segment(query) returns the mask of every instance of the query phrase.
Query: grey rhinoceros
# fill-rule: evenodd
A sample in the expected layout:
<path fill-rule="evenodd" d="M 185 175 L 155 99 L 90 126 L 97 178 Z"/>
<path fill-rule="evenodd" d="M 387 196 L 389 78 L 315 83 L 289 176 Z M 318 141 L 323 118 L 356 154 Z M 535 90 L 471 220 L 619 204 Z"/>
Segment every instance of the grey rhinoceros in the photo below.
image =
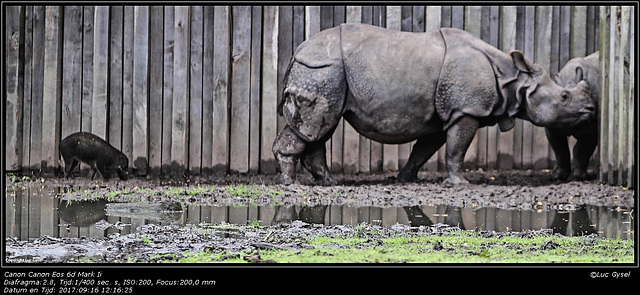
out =
<path fill-rule="evenodd" d="M 298 160 L 310 171 L 317 183 L 326 185 L 333 184 L 325 159 L 325 145 L 343 116 L 361 134 L 375 141 L 390 144 L 404 143 L 417 139 L 407 163 L 399 172 L 398 181 L 405 182 L 417 179 L 418 169 L 446 142 L 446 167 L 449 174 L 444 183 L 453 184 L 467 183 L 460 171 L 465 153 L 479 127 L 498 124 L 502 131 L 512 129 L 516 117 L 528 120 L 539 126 L 563 126 L 577 124 L 588 118 L 596 111 L 586 82 L 579 82 L 575 88 L 564 88 L 557 85 L 541 67 L 528 61 L 520 51 L 502 52 L 465 31 L 448 28 L 426 33 L 401 32 L 363 24 L 342 24 L 336 27 L 322 31 L 299 45 L 290 61 L 283 80 L 283 98 L 277 107 L 286 124 L 274 141 L 273 150 L 281 172 L 280 183 L 289 184 L 295 181 L 295 167 Z"/>
<path fill-rule="evenodd" d="M 590 159 L 598 144 L 599 133 L 598 120 L 598 112 L 596 111 L 589 119 L 576 125 L 548 127 L 545 128 L 547 137 L 556 157 L 556 164 L 552 176 L 554 179 L 565 180 L 569 178 L 573 180 L 583 180 L 587 178 L 587 170 Z M 579 57 L 570 60 L 554 78 L 555 82 L 560 86 L 569 88 L 573 87 L 583 80 L 589 84 L 594 105 L 597 106 L 599 101 L 599 52 L 596 52 L 584 58 Z M 574 136 L 577 140 L 573 148 L 573 159 L 572 161 L 567 140 L 569 136 Z"/>

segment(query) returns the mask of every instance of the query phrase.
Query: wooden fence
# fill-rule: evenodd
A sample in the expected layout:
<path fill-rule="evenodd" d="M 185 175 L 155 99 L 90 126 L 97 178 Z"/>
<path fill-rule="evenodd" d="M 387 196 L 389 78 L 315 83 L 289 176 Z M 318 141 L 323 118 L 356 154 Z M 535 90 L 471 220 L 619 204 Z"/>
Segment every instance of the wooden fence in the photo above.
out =
<path fill-rule="evenodd" d="M 637 183 L 636 160 L 635 156 L 637 143 L 635 135 L 637 130 L 635 85 L 635 6 L 605 6 L 600 9 L 600 53 L 601 83 L 602 87 L 600 107 L 600 117 L 605 119 L 600 121 L 600 163 L 599 178 L 601 182 L 617 185 L 636 187 Z"/>
<path fill-rule="evenodd" d="M 601 15 L 607 11 L 595 6 L 301 6 L 191 6 L 134 6 L 6 6 L 6 122 L 6 169 L 51 173 L 61 166 L 57 149 L 59 140 L 76 131 L 88 131 L 103 137 L 129 157 L 133 171 L 137 175 L 158 175 L 209 174 L 213 172 L 273 173 L 277 170 L 270 146 L 284 122 L 276 113 L 284 70 L 296 46 L 317 32 L 345 22 L 362 22 L 398 30 L 420 32 L 446 27 L 465 29 L 505 52 L 516 48 L 551 73 L 555 73 L 572 57 L 585 56 L 597 50 L 602 32 Z M 519 119 L 514 129 L 501 134 L 496 126 L 480 129 L 466 155 L 465 166 L 470 169 L 551 169 L 555 159 L 542 129 Z M 362 137 L 347 123 L 341 122 L 331 140 L 327 142 L 327 161 L 332 171 L 349 173 L 397 170 L 407 161 L 412 144 L 384 145 Z M 442 149 L 422 168 L 430 171 L 445 170 Z"/>

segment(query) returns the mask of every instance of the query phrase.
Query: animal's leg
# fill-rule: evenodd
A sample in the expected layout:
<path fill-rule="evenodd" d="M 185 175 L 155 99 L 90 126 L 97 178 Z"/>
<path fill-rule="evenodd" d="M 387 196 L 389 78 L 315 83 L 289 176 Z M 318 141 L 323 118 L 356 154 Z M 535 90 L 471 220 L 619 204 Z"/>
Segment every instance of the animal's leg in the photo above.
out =
<path fill-rule="evenodd" d="M 289 126 L 286 126 L 278 135 L 273 145 L 272 150 L 277 161 L 281 172 L 281 177 L 278 183 L 289 185 L 295 181 L 296 173 L 296 165 L 298 160 L 305 149 L 307 143 L 294 133 Z"/>
<path fill-rule="evenodd" d="M 556 131 L 550 128 L 545 128 L 546 136 L 554 152 L 556 159 L 556 164 L 553 171 L 552 178 L 556 180 L 566 180 L 569 176 L 571 172 L 571 159 L 570 152 L 568 146 L 568 141 L 567 137 L 564 133 Z"/>
<path fill-rule="evenodd" d="M 445 142 L 447 137 L 445 132 L 442 131 L 435 134 L 431 134 L 425 137 L 418 139 L 413 147 L 411 154 L 405 166 L 401 170 L 398 175 L 398 181 L 404 183 L 417 180 L 417 175 L 420 168 Z"/>
<path fill-rule="evenodd" d="M 73 174 L 73 169 L 78 165 L 79 161 L 72 157 L 64 157 L 65 165 L 66 165 L 64 173 L 65 178 L 68 179 L 69 177 L 74 178 L 76 177 Z"/>
<path fill-rule="evenodd" d="M 108 170 L 106 169 L 106 165 L 103 163 L 97 163 L 95 169 L 97 169 L 104 179 L 104 180 L 108 180 L 110 178 L 110 174 Z M 94 174 L 95 176 L 95 173 Z"/>
<path fill-rule="evenodd" d="M 590 159 L 598 144 L 598 136 L 597 135 L 593 136 L 587 136 L 579 138 L 574 146 L 573 150 L 572 171 L 571 180 L 583 180 L 587 179 L 587 170 Z"/>
<path fill-rule="evenodd" d="M 335 185 L 335 182 L 332 178 L 326 163 L 326 150 L 324 141 L 317 141 L 319 142 L 309 143 L 301 157 L 301 162 L 304 168 L 308 170 L 314 177 L 317 184 L 327 186 L 331 185 Z"/>
<path fill-rule="evenodd" d="M 479 126 L 479 122 L 473 117 L 466 116 L 461 118 L 452 126 L 447 130 L 446 149 L 446 157 L 445 157 L 448 174 L 448 178 L 444 180 L 444 184 L 449 185 L 455 185 L 469 183 L 461 174 L 460 170 L 467 150 Z"/>
<path fill-rule="evenodd" d="M 97 171 L 98 170 L 94 167 L 91 167 L 89 175 L 90 180 L 93 180 Z"/>

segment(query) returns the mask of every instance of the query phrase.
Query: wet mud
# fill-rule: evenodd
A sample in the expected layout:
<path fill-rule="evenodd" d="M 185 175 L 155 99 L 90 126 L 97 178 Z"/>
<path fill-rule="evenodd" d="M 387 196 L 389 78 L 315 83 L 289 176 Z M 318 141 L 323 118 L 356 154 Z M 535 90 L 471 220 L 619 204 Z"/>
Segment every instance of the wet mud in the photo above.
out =
<path fill-rule="evenodd" d="M 68 180 L 59 177 L 17 182 L 5 177 L 6 189 L 20 189 L 25 187 L 54 186 L 62 187 L 61 199 L 70 201 L 91 198 L 108 199 L 112 210 L 138 210 L 170 212 L 192 204 L 207 205 L 301 205 L 305 206 L 353 204 L 357 206 L 400 207 L 431 205 L 448 205 L 465 208 L 491 207 L 505 209 L 535 210 L 586 205 L 635 207 L 635 189 L 599 184 L 596 180 L 575 182 L 559 182 L 551 180 L 551 171 L 529 171 L 479 172 L 475 171 L 463 174 L 471 184 L 449 187 L 441 185 L 447 174 L 439 172 L 420 172 L 418 182 L 403 184 L 395 182 L 395 173 L 352 175 L 334 175 L 339 185 L 331 186 L 313 186 L 311 175 L 299 174 L 297 184 L 287 186 L 277 185 L 277 175 L 229 175 L 205 177 L 193 177 L 183 183 L 160 179 L 133 178 L 126 181 L 110 180 L 90 180 L 84 177 Z M 404 225 L 385 227 L 368 224 L 350 225 L 325 225 L 294 221 L 265 226 L 237 225 L 231 226 L 204 224 L 183 226 L 150 224 L 139 227 L 136 232 L 125 234 L 116 233 L 103 237 L 62 238 L 43 236 L 30 242 L 11 237 L 5 239 L 5 261 L 10 263 L 31 262 L 42 263 L 93 262 L 111 263 L 124 262 L 151 262 L 180 259 L 183 251 L 225 251 L 230 253 L 259 249 L 299 249 L 313 247 L 305 242 L 317 236 L 333 236 L 365 227 L 376 227 L 364 232 L 383 234 L 417 232 L 432 234 L 457 227 L 438 224 L 430 226 L 411 227 Z M 102 220 L 95 227 L 108 228 L 122 226 Z"/>

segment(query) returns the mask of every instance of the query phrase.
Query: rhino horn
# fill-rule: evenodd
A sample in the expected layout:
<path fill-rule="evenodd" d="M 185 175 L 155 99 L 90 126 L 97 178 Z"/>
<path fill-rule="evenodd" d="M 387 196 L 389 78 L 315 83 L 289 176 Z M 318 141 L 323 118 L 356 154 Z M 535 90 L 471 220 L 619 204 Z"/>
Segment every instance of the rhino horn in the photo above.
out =
<path fill-rule="evenodd" d="M 557 74 L 553 74 L 552 77 L 553 81 L 557 84 L 561 86 L 565 84 L 564 83 L 559 77 Z"/>

